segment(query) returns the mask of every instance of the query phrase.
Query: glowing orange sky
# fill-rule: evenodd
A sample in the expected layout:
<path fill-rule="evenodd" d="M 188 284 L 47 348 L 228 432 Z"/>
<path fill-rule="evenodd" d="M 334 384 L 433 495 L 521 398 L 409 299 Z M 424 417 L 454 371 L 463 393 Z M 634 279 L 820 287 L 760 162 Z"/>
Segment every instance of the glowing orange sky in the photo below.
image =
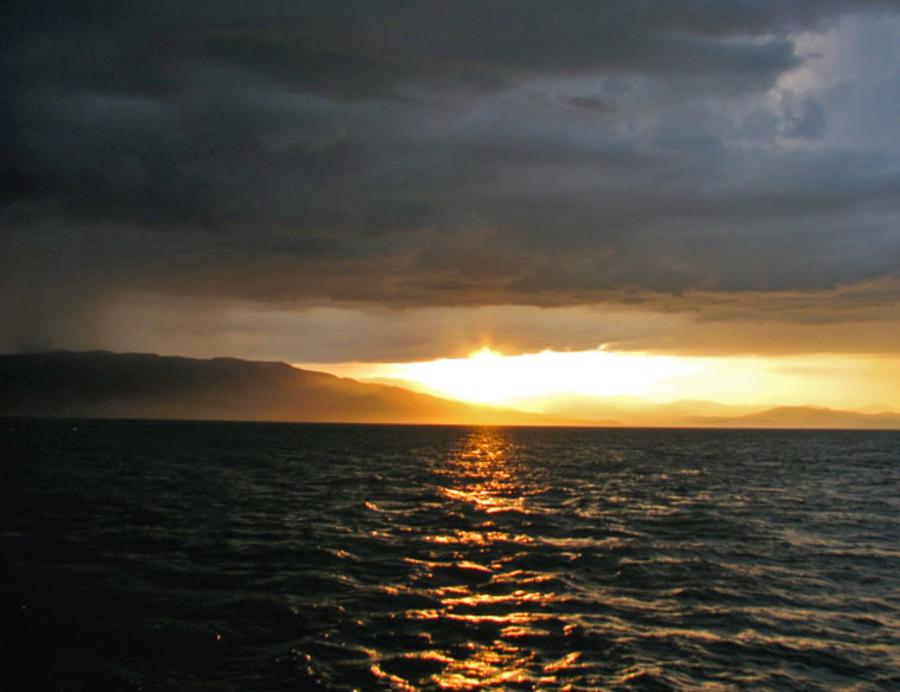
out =
<path fill-rule="evenodd" d="M 602 397 L 629 396 L 660 403 L 684 400 L 708 400 L 725 404 L 753 406 L 812 405 L 851 409 L 900 408 L 897 384 L 900 372 L 896 361 L 869 356 L 833 354 L 767 357 L 759 356 L 695 357 L 611 351 L 603 349 L 562 352 L 552 351 L 506 356 L 485 347 L 467 357 L 403 363 L 305 364 L 301 366 L 356 379 L 389 381 L 444 397 L 469 402 L 503 405 L 560 394 Z"/>

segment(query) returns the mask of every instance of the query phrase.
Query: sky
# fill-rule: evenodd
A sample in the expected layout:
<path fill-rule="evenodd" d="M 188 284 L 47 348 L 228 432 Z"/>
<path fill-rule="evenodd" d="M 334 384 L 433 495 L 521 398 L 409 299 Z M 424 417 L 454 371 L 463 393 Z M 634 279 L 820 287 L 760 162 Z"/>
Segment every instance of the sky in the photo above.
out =
<path fill-rule="evenodd" d="M 366 382 L 397 385 L 420 392 L 462 401 L 546 413 L 558 412 L 560 406 L 577 412 L 586 397 L 618 405 L 676 404 L 686 413 L 708 413 L 703 404 L 711 401 L 734 409 L 726 412 L 734 415 L 778 407 L 822 407 L 876 413 L 897 409 L 897 385 L 900 380 L 900 362 L 832 355 L 694 357 L 599 349 L 571 352 L 544 351 L 533 353 L 506 355 L 485 347 L 466 357 L 395 363 L 297 364 Z M 581 410 L 582 418 L 597 418 Z"/>
<path fill-rule="evenodd" d="M 672 358 L 712 379 L 726 365 L 737 373 L 805 371 L 804 381 L 772 380 L 768 401 L 900 406 L 900 3 L 886 0 L 645 0 L 633 2 L 433 1 L 79 2 L 7 2 L 0 32 L 0 350 L 103 349 L 283 360 L 339 368 L 463 357 L 485 346 L 505 354 L 592 353 Z M 658 398 L 688 396 L 690 387 L 675 392 L 643 391 Z"/>

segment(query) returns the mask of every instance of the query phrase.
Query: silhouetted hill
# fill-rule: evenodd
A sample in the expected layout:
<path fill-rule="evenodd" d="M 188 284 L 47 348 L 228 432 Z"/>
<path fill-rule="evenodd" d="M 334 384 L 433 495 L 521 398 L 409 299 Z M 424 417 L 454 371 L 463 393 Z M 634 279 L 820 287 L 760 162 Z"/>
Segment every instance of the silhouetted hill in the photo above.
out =
<path fill-rule="evenodd" d="M 870 414 L 816 407 L 792 406 L 785 406 L 743 416 L 695 418 L 691 423 L 698 425 L 758 428 L 832 428 L 855 429 L 900 429 L 900 415 L 888 412 L 877 414 Z"/>
<path fill-rule="evenodd" d="M 592 424 L 648 427 L 661 426 L 690 426 L 692 419 L 703 416 L 714 416 L 721 417 L 741 415 L 757 411 L 759 407 L 723 405 L 715 402 L 687 400 L 661 404 L 630 396 L 617 396 L 603 397 L 572 393 L 560 393 L 555 395 L 514 400 L 506 404 L 511 408 L 566 418 L 578 418 Z"/>
<path fill-rule="evenodd" d="M 900 414 L 889 412 L 868 413 L 838 410 L 811 406 L 783 406 L 761 410 L 757 407 L 725 405 L 710 401 L 684 400 L 661 404 L 626 396 L 610 397 L 595 397 L 576 394 L 559 394 L 510 402 L 510 407 L 527 411 L 537 411 L 562 418 L 578 418 L 592 424 L 614 425 L 619 420 L 619 425 L 644 427 L 786 428 L 900 429 Z"/>
<path fill-rule="evenodd" d="M 622 397 L 606 399 L 563 395 L 544 401 L 548 415 L 469 405 L 393 386 L 363 383 L 319 372 L 299 369 L 285 363 L 248 361 L 231 358 L 199 359 L 141 354 L 51 352 L 35 354 L 0 355 L 0 415 L 273 421 L 492 424 L 577 424 L 763 428 L 845 428 L 900 429 L 900 415 L 893 413 L 870 414 L 813 407 L 780 407 L 738 416 L 739 407 L 727 407 L 708 402 L 676 402 L 672 404 L 650 404 Z"/>
<path fill-rule="evenodd" d="M 284 363 L 247 361 L 230 358 L 198 359 L 141 354 L 51 352 L 35 354 L 0 355 L 0 415 L 275 421 L 498 424 L 538 424 L 555 422 L 550 417 L 472 406 L 383 385 L 365 384 L 319 372 L 298 369 Z"/>

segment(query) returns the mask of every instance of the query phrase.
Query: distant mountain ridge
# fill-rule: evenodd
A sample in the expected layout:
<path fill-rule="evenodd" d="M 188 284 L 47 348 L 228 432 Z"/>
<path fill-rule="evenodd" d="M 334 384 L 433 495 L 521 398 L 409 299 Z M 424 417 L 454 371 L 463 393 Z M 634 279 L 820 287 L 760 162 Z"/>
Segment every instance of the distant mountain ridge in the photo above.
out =
<path fill-rule="evenodd" d="M 767 428 L 801 428 L 900 429 L 900 414 L 887 411 L 875 413 L 837 410 L 813 406 L 782 406 L 771 408 L 722 404 L 710 401 L 683 400 L 666 403 L 649 402 L 627 396 L 597 397 L 575 394 L 558 394 L 547 397 L 517 400 L 507 404 L 512 408 L 528 411 L 538 411 L 561 417 L 577 417 L 591 424 L 607 425 L 616 420 L 620 426 L 650 427 Z"/>
<path fill-rule="evenodd" d="M 879 429 L 896 430 L 900 429 L 900 414 L 889 412 L 874 414 L 830 409 L 823 407 L 801 406 L 783 406 L 751 414 L 729 417 L 697 417 L 693 423 L 703 426 L 715 426 L 725 423 L 730 427 L 767 428 L 834 428 L 857 429 Z"/>
<path fill-rule="evenodd" d="M 697 400 L 657 404 L 626 397 L 610 398 L 560 395 L 545 398 L 542 414 L 534 411 L 538 400 L 514 402 L 509 409 L 471 405 L 385 384 L 363 383 L 278 362 L 247 361 L 234 358 L 201 359 L 133 353 L 55 351 L 46 353 L 0 355 L 0 416 L 26 416 L 320 422 L 414 423 L 486 425 L 555 425 L 663 427 L 900 429 L 900 413 L 866 413 L 807 406 L 786 406 L 763 410 Z"/>
<path fill-rule="evenodd" d="M 559 424 L 559 418 L 485 407 L 478 407 L 379 384 L 365 384 L 324 373 L 299 369 L 285 363 L 249 361 L 232 358 L 199 359 L 131 353 L 57 351 L 45 353 L 0 355 L 0 415 L 25 416 L 333 422 L 498 424 Z"/>
<path fill-rule="evenodd" d="M 691 421 L 702 416 L 731 417 L 759 411 L 761 407 L 727 405 L 714 402 L 685 400 L 666 403 L 657 403 L 630 396 L 617 396 L 603 397 L 572 393 L 561 393 L 548 396 L 515 400 L 507 403 L 509 407 L 519 410 L 545 413 L 556 416 L 573 417 L 595 422 L 634 426 L 677 426 L 692 425 Z"/>

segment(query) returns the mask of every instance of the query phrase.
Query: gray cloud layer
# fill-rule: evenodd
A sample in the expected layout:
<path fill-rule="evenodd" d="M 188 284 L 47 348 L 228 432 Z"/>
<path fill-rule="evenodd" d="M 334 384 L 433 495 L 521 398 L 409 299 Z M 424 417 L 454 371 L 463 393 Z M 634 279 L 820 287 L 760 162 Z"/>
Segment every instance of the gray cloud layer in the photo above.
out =
<path fill-rule="evenodd" d="M 3 97 L 0 107 L 0 220 L 3 226 L 0 288 L 7 343 L 22 346 L 58 341 L 65 324 L 87 320 L 98 302 L 129 292 L 307 305 L 350 301 L 397 307 L 503 304 L 561 306 L 609 301 L 655 304 L 692 291 L 729 294 L 822 290 L 896 276 L 900 254 L 900 147 L 889 139 L 900 103 L 897 3 L 856 0 L 625 2 L 263 2 L 14 3 L 1 39 Z"/>

